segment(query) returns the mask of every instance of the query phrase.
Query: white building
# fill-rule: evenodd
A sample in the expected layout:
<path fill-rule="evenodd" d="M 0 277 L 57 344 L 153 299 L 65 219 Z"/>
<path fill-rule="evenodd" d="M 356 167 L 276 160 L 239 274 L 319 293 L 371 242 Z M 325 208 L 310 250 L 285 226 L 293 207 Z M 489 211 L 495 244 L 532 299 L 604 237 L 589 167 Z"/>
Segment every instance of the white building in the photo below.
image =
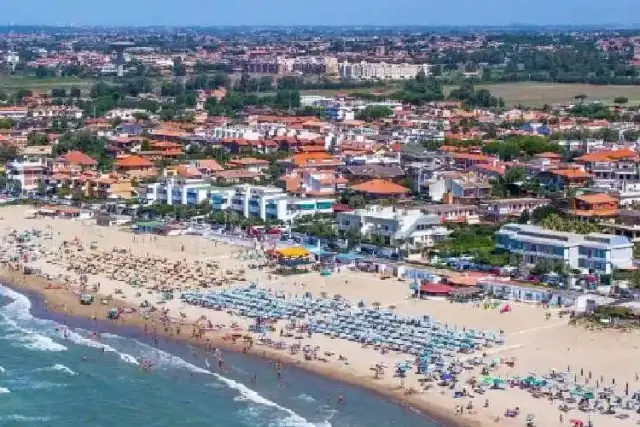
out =
<path fill-rule="evenodd" d="M 143 203 L 148 204 L 158 203 L 172 205 L 195 205 L 209 201 L 212 187 L 210 183 L 202 179 L 196 179 L 178 178 L 174 177 L 165 179 L 159 182 L 147 184 L 141 187 L 140 192 L 140 198 Z"/>
<path fill-rule="evenodd" d="M 7 163 L 6 170 L 6 174 L 7 180 L 15 180 L 20 182 L 20 186 L 22 193 L 26 193 L 36 191 L 40 182 L 44 182 L 47 175 L 48 165 L 44 159 L 39 159 L 35 160 L 21 161 L 15 160 Z"/>
<path fill-rule="evenodd" d="M 303 216 L 318 214 L 329 214 L 333 212 L 334 199 L 325 197 L 313 198 L 306 198 L 292 197 L 278 187 L 258 186 L 243 184 L 228 188 L 211 189 L 211 204 L 213 210 L 230 210 L 246 217 L 258 217 L 264 220 L 277 220 L 288 222 Z"/>
<path fill-rule="evenodd" d="M 337 226 L 339 231 L 358 230 L 362 235 L 371 237 L 375 235 L 383 237 L 387 245 L 405 245 L 409 248 L 415 249 L 432 246 L 437 242 L 441 241 L 447 236 L 448 230 L 440 225 L 440 218 L 436 215 L 426 215 L 417 209 L 413 210 L 396 209 L 395 207 L 384 207 L 377 205 L 370 205 L 363 209 L 358 209 L 352 212 L 341 212 L 337 214 Z"/>
<path fill-rule="evenodd" d="M 572 269 L 578 269 L 586 273 L 611 274 L 614 268 L 631 268 L 633 264 L 633 245 L 627 237 L 595 233 L 584 235 L 573 233 L 555 231 L 532 225 L 509 224 L 502 227 L 496 234 L 497 242 L 495 247 L 521 254 L 525 263 L 533 265 L 541 261 L 566 264 Z"/>
<path fill-rule="evenodd" d="M 371 63 L 364 61 L 357 63 L 350 63 L 346 61 L 339 65 L 339 71 L 340 77 L 344 79 L 367 80 L 395 80 L 412 79 L 416 77 L 420 71 L 424 71 L 426 75 L 430 74 L 430 64 L 387 63 L 383 62 Z"/>

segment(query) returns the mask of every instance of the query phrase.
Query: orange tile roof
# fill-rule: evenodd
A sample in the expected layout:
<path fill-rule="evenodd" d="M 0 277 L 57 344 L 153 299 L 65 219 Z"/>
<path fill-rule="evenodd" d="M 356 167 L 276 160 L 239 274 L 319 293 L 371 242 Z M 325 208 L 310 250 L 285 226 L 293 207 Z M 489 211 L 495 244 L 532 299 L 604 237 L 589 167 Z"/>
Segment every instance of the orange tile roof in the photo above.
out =
<path fill-rule="evenodd" d="M 638 157 L 638 153 L 635 151 L 626 148 L 618 150 L 607 150 L 586 154 L 577 158 L 576 161 L 581 162 L 600 162 L 618 160 L 628 158 L 634 158 Z"/>
<path fill-rule="evenodd" d="M 578 169 L 554 169 L 549 171 L 549 173 L 567 178 L 590 178 L 591 176 L 590 174 L 582 170 Z"/>
<path fill-rule="evenodd" d="M 117 160 L 115 164 L 116 167 L 128 168 L 145 167 L 150 167 L 155 165 L 152 162 L 144 158 L 137 155 L 131 155 Z"/>
<path fill-rule="evenodd" d="M 58 157 L 58 161 L 69 164 L 85 166 L 95 166 L 97 163 L 97 161 L 89 156 L 82 152 L 77 150 L 74 150 L 69 152 Z"/>
<path fill-rule="evenodd" d="M 328 152 L 322 152 L 300 153 L 296 154 L 292 157 L 294 164 L 297 166 L 304 164 L 316 162 L 320 162 L 328 160 L 333 160 L 333 158 Z"/>
<path fill-rule="evenodd" d="M 411 191 L 407 188 L 389 181 L 381 179 L 374 179 L 351 187 L 354 190 L 372 194 L 385 195 L 391 195 L 406 194 Z"/>
<path fill-rule="evenodd" d="M 552 152 L 544 152 L 542 153 L 537 154 L 533 157 L 539 158 L 556 159 L 560 159 L 562 158 L 561 154 Z"/>
<path fill-rule="evenodd" d="M 598 193 L 594 194 L 585 194 L 580 196 L 576 196 L 575 199 L 583 201 L 589 204 L 608 203 L 617 203 L 617 199 L 606 194 L 602 193 Z"/>
<path fill-rule="evenodd" d="M 298 177 L 288 177 L 284 179 L 286 191 L 288 192 L 292 192 L 292 193 L 298 190 L 302 182 L 302 180 Z"/>
<path fill-rule="evenodd" d="M 223 170 L 223 169 L 215 159 L 204 159 L 196 162 L 196 166 L 201 169 L 204 169 L 210 171 L 219 171 Z"/>

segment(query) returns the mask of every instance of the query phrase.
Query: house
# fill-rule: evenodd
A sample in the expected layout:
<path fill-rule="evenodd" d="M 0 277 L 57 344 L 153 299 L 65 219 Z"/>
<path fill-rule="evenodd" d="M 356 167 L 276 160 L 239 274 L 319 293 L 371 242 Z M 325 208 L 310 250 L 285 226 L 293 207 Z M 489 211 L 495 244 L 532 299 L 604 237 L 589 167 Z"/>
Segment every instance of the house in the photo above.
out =
<path fill-rule="evenodd" d="M 263 159 L 251 158 L 246 157 L 244 158 L 232 159 L 225 165 L 230 169 L 241 169 L 250 172 L 261 173 L 266 171 L 269 167 L 269 161 Z"/>
<path fill-rule="evenodd" d="M 615 198 L 603 193 L 588 193 L 583 195 L 577 196 L 571 199 L 569 208 L 567 212 L 573 216 L 585 219 L 615 217 L 618 212 L 618 202 Z"/>
<path fill-rule="evenodd" d="M 375 179 L 351 186 L 351 189 L 355 191 L 363 194 L 368 198 L 378 199 L 383 198 L 401 198 L 405 197 L 410 193 L 410 189 L 386 180 L 380 179 Z"/>
<path fill-rule="evenodd" d="M 285 184 L 286 192 L 309 196 L 324 196 L 333 195 L 346 189 L 347 183 L 347 179 L 342 177 L 340 174 L 332 171 L 319 171 L 311 169 L 294 170 L 291 175 L 286 175 L 281 178 Z"/>
<path fill-rule="evenodd" d="M 87 196 L 104 200 L 109 199 L 130 199 L 133 194 L 133 190 L 131 180 L 119 176 L 115 174 L 106 174 L 87 181 L 86 193 Z"/>
<path fill-rule="evenodd" d="M 200 160 L 197 160 L 191 164 L 194 166 L 204 175 L 208 176 L 212 176 L 215 172 L 219 172 L 225 170 L 216 160 L 212 159 L 204 159 Z"/>
<path fill-rule="evenodd" d="M 338 230 L 344 233 L 350 230 L 355 230 L 368 237 L 378 236 L 385 244 L 398 247 L 403 246 L 412 249 L 418 249 L 430 247 L 444 239 L 448 233 L 447 228 L 440 226 L 440 218 L 436 215 L 428 215 L 423 213 L 418 209 L 405 210 L 392 207 L 384 207 L 377 205 L 370 205 L 363 209 L 357 209 L 351 212 L 339 212 L 336 219 Z"/>
<path fill-rule="evenodd" d="M 96 170 L 97 161 L 91 157 L 80 151 L 76 150 L 64 154 L 55 159 L 53 166 L 54 171 L 62 169 L 63 170 L 76 171 L 83 172 Z"/>
<path fill-rule="evenodd" d="M 499 221 L 508 217 L 519 216 L 526 211 L 531 212 L 537 208 L 549 204 L 549 199 L 527 198 L 512 198 L 510 199 L 496 199 L 484 201 L 479 205 L 480 210 L 482 215 L 493 221 Z"/>
<path fill-rule="evenodd" d="M 144 177 L 154 176 L 157 172 L 155 165 L 150 161 L 138 155 L 131 155 L 115 160 L 114 167 L 117 172 L 124 175 L 137 178 Z"/>
<path fill-rule="evenodd" d="M 593 186 L 598 188 L 615 190 L 625 192 L 640 192 L 640 155 L 635 151 L 624 148 L 623 149 L 598 151 L 581 156 L 576 159 L 576 163 L 583 165 L 586 171 L 592 174 Z"/>
<path fill-rule="evenodd" d="M 506 224 L 496 234 L 496 247 L 505 250 L 522 255 L 524 262 L 532 266 L 543 261 L 552 264 L 563 264 L 572 269 L 577 269 L 585 273 L 611 274 L 614 268 L 629 268 L 633 266 L 633 245 L 628 238 L 621 236 L 593 233 L 582 235 L 574 233 L 555 231 L 532 225 L 512 224 Z"/>
<path fill-rule="evenodd" d="M 420 207 L 420 209 L 424 214 L 437 215 L 440 219 L 440 223 L 458 223 L 477 224 L 480 220 L 477 207 L 472 205 L 450 204 L 428 204 Z"/>
<path fill-rule="evenodd" d="M 605 233 L 628 237 L 635 244 L 640 243 L 640 211 L 634 210 L 623 209 L 618 211 L 613 223 L 609 222 L 605 222 L 601 223 L 602 228 Z"/>
<path fill-rule="evenodd" d="M 550 169 L 540 173 L 537 177 L 543 187 L 551 191 L 556 191 L 571 188 L 576 188 L 588 186 L 588 184 L 591 179 L 591 175 L 587 172 L 581 169 L 573 168 L 565 168 L 561 169 Z"/>
<path fill-rule="evenodd" d="M 252 183 L 259 182 L 264 176 L 262 173 L 244 170 L 245 169 L 239 169 L 235 170 L 225 170 L 213 173 L 213 178 L 218 182 L 222 184 Z"/>
<path fill-rule="evenodd" d="M 375 179 L 380 179 L 393 180 L 405 178 L 405 171 L 398 165 L 371 165 L 354 165 L 346 166 L 342 169 L 346 178 L 352 181 L 361 181 Z"/>

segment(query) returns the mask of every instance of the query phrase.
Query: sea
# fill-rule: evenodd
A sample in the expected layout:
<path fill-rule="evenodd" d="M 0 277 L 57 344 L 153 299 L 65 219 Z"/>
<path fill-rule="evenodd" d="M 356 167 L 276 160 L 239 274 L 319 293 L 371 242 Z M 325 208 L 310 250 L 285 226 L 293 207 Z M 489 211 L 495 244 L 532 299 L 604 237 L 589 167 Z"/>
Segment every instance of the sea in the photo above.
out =
<path fill-rule="evenodd" d="M 293 367 L 285 367 L 280 382 L 271 363 L 255 356 L 223 352 L 225 370 L 219 370 L 215 358 L 190 346 L 167 339 L 155 343 L 135 329 L 115 326 L 110 323 L 70 317 L 48 311 L 42 299 L 34 295 L 26 296 L 0 284 L 0 426 L 36 426 L 65 427 L 73 425 L 162 427 L 166 426 L 285 427 L 391 427 L 444 427 L 444 425 L 367 390 L 327 379 Z M 150 370 L 141 369 L 140 362 L 153 364 Z M 101 333 L 99 342 L 90 338 L 95 331 Z M 342 403 L 337 402 L 338 393 L 345 395 Z"/>

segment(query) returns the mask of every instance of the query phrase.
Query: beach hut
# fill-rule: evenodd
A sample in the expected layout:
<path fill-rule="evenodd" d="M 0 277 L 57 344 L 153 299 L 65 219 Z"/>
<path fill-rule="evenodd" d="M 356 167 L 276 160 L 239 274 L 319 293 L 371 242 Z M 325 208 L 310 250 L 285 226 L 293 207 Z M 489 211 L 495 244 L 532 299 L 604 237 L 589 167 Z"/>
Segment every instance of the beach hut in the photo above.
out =
<path fill-rule="evenodd" d="M 452 291 L 452 287 L 443 284 L 435 283 L 424 283 L 420 285 L 419 290 L 420 297 L 427 296 L 446 296 Z"/>

